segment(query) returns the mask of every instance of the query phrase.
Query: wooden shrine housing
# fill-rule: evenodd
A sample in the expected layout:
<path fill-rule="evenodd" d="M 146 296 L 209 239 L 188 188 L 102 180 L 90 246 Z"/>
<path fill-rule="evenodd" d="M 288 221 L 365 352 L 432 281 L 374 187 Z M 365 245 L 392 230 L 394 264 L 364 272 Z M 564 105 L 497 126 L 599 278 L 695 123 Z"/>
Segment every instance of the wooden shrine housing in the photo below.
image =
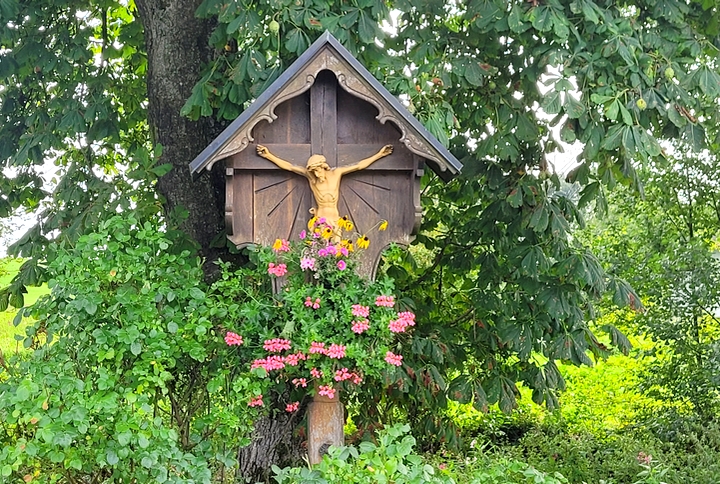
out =
<path fill-rule="evenodd" d="M 458 174 L 462 166 L 457 159 L 329 33 L 325 32 L 272 85 L 190 164 L 191 173 L 196 174 L 223 159 L 226 167 L 226 222 L 229 239 L 239 247 L 253 243 L 270 244 L 277 238 L 295 239 L 306 226 L 316 202 L 308 181 L 304 176 L 280 168 L 258 154 L 257 146 L 266 146 L 271 153 L 295 166 L 304 168 L 311 155 L 323 155 L 331 168 L 344 167 L 369 157 L 388 144 L 393 146 L 393 152 L 364 169 L 342 176 L 337 207 L 339 214 L 349 216 L 359 234 L 365 234 L 382 220 L 390 222 L 387 230 L 367 233 L 371 243 L 361 264 L 360 272 L 373 277 L 382 250 L 392 243 L 408 245 L 421 223 L 420 180 L 426 164 L 446 181 Z"/>

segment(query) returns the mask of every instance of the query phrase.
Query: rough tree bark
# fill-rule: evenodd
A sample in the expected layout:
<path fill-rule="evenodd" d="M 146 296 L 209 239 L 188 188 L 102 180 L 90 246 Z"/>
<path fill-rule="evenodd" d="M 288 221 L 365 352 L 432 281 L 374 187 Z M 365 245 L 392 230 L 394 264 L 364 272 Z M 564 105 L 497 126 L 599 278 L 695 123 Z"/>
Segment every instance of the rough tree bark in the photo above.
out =
<path fill-rule="evenodd" d="M 149 119 L 154 141 L 163 147 L 161 163 L 172 163 L 173 169 L 159 180 L 157 190 L 165 199 L 165 208 L 168 214 L 179 208 L 187 210 L 189 216 L 179 227 L 200 245 L 203 256 L 208 260 L 216 260 L 221 252 L 211 247 L 211 243 L 224 228 L 224 179 L 220 163 L 212 173 L 205 173 L 193 181 L 189 173 L 188 163 L 218 135 L 223 127 L 210 117 L 194 121 L 180 115 L 181 109 L 200 77 L 202 68 L 213 57 L 213 51 L 208 42 L 213 26 L 213 22 L 196 18 L 194 13 L 202 0 L 135 0 L 144 29 L 148 61 L 148 75 L 147 80 L 149 107 Z M 210 270 L 215 264 L 206 264 Z"/>
<path fill-rule="evenodd" d="M 212 118 L 203 118 L 196 122 L 179 115 L 181 109 L 201 75 L 202 68 L 214 54 L 208 42 L 214 22 L 195 18 L 195 12 L 202 0 L 135 0 L 144 29 L 148 61 L 148 78 L 149 120 L 154 140 L 163 146 L 162 163 L 172 163 L 173 170 L 159 180 L 158 191 L 165 199 L 165 209 L 170 214 L 177 208 L 187 209 L 188 217 L 180 228 L 200 245 L 203 256 L 210 262 L 222 255 L 228 256 L 227 250 L 212 247 L 212 241 L 224 230 L 224 177 L 221 163 L 210 173 L 205 173 L 193 180 L 189 174 L 188 163 L 210 143 L 224 127 Z M 300 448 L 291 438 L 296 422 L 284 414 L 274 418 L 264 418 L 257 422 L 252 443 L 238 452 L 240 477 L 249 482 L 266 481 L 272 464 L 282 465 L 292 460 L 298 460 Z M 215 264 L 205 263 L 206 273 L 210 277 Z"/>

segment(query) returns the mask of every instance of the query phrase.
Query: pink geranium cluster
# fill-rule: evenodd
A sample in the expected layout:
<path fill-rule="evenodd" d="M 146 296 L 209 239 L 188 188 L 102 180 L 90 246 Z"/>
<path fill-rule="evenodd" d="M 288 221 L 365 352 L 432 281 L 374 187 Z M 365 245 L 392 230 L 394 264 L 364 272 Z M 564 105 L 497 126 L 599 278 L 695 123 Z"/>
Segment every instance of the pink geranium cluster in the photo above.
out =
<path fill-rule="evenodd" d="M 321 342 L 311 342 L 310 349 L 309 347 L 308 353 L 313 354 L 323 354 L 323 355 L 327 354 L 327 349 L 324 348 L 325 344 Z"/>
<path fill-rule="evenodd" d="M 268 274 L 275 275 L 276 277 L 280 277 L 284 276 L 287 272 L 287 268 L 286 264 L 281 263 L 279 264 L 269 263 L 268 266 Z"/>
<path fill-rule="evenodd" d="M 362 377 L 354 372 L 350 372 L 347 368 L 343 368 L 339 370 L 336 370 L 334 380 L 339 382 L 343 381 L 350 380 L 356 385 L 362 383 Z"/>
<path fill-rule="evenodd" d="M 333 399 L 335 395 L 335 389 L 330 385 L 320 385 L 318 388 L 318 394 L 321 395 L 326 396 L 330 399 Z"/>
<path fill-rule="evenodd" d="M 286 405 L 286 412 L 292 413 L 293 412 L 297 411 L 299 407 L 299 402 L 295 401 L 297 402 L 293 402 Z"/>
<path fill-rule="evenodd" d="M 379 307 L 393 307 L 395 303 L 394 298 L 395 297 L 391 295 L 389 296 L 381 295 L 376 297 L 375 305 Z"/>
<path fill-rule="evenodd" d="M 403 357 L 402 355 L 397 355 L 390 351 L 386 351 L 385 361 L 390 364 L 398 367 L 402 365 L 402 361 Z"/>
<path fill-rule="evenodd" d="M 363 306 L 359 304 L 356 304 L 352 305 L 352 315 L 358 317 L 367 318 L 369 315 L 369 307 L 367 306 Z"/>
<path fill-rule="evenodd" d="M 296 378 L 292 380 L 292 384 L 296 387 L 295 388 L 301 387 L 306 388 L 307 386 L 307 379 L 305 378 Z"/>
<path fill-rule="evenodd" d="M 291 343 L 289 340 L 276 338 L 275 339 L 265 340 L 263 347 L 266 351 L 273 353 L 278 353 L 287 350 L 291 349 Z"/>
<path fill-rule="evenodd" d="M 314 309 L 319 309 L 321 306 L 321 302 L 320 298 L 317 298 L 313 301 L 311 297 L 307 296 L 305 301 L 304 304 L 306 307 L 310 307 Z"/>
<path fill-rule="evenodd" d="M 284 357 L 277 355 L 272 355 L 262 359 L 256 359 L 251 365 L 251 369 L 260 368 L 264 368 L 268 372 L 275 370 L 279 370 L 285 368 Z"/>
<path fill-rule="evenodd" d="M 329 358 L 340 359 L 345 357 L 346 351 L 346 346 L 342 345 L 335 344 L 331 344 L 327 350 L 326 354 Z"/>
<path fill-rule="evenodd" d="M 353 322 L 352 328 L 351 328 L 353 332 L 359 335 L 369 329 L 369 322 L 368 318 L 363 320 L 358 320 Z"/>
<path fill-rule="evenodd" d="M 263 406 L 263 395 L 257 395 L 259 396 L 252 397 L 248 403 L 248 406 L 252 407 L 256 407 Z"/>
<path fill-rule="evenodd" d="M 288 365 L 292 366 L 296 366 L 298 365 L 300 361 L 305 361 L 307 358 L 307 356 L 301 352 L 296 352 L 298 353 L 291 354 L 284 357 L 284 362 Z"/>
<path fill-rule="evenodd" d="M 225 340 L 226 344 L 230 346 L 237 345 L 242 345 L 243 343 L 243 337 L 233 332 L 228 331 L 225 336 Z"/>
<path fill-rule="evenodd" d="M 415 317 L 414 313 L 407 311 L 398 313 L 398 319 L 390 321 L 388 326 L 390 331 L 396 333 L 401 333 L 406 331 L 407 327 L 415 325 Z"/>

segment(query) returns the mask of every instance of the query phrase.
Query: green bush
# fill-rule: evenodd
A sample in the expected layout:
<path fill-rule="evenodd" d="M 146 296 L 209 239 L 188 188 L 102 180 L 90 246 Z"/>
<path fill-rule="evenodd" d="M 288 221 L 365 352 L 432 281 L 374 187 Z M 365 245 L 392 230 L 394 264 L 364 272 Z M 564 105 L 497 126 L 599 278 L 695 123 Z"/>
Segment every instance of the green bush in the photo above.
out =
<path fill-rule="evenodd" d="M 404 484 L 456 484 L 561 484 L 569 482 L 559 473 L 549 475 L 520 462 L 503 458 L 492 460 L 485 459 L 453 462 L 440 462 L 435 467 L 426 459 L 412 452 L 416 442 L 415 438 L 408 434 L 411 428 L 407 425 L 396 425 L 379 432 L 375 442 L 362 442 L 356 447 L 331 448 L 329 454 L 324 457 L 321 463 L 313 468 L 272 468 L 276 475 L 274 479 L 280 484 L 306 483 L 311 484 L 350 483 L 383 484 L 387 483 Z"/>
<path fill-rule="evenodd" d="M 56 256 L 49 268 L 51 294 L 40 299 L 34 306 L 21 311 L 35 321 L 27 326 L 24 346 L 32 350 L 29 356 L 8 361 L 6 380 L 0 383 L 0 472 L 3 482 L 144 482 L 209 482 L 214 469 L 223 464 L 233 466 L 235 453 L 248 434 L 250 419 L 248 407 L 234 392 L 245 393 L 243 376 L 227 377 L 228 392 L 208 392 L 208 383 L 219 373 L 226 350 L 218 326 L 223 317 L 207 298 L 210 290 L 204 283 L 199 260 L 157 225 L 118 215 L 100 225 L 94 234 L 81 237 L 75 246 L 55 246 Z"/>

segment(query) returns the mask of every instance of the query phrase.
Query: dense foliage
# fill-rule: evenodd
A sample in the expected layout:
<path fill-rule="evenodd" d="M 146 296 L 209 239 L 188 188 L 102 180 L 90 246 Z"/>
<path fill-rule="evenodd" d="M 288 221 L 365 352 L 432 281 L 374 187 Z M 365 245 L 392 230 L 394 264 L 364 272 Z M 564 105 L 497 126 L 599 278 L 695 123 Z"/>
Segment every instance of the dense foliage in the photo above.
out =
<path fill-rule="evenodd" d="M 683 146 L 673 150 L 671 174 L 652 167 L 641 173 L 646 195 L 644 200 L 639 200 L 623 190 L 612 197 L 611 216 L 594 221 L 587 233 L 588 241 L 615 272 L 628 279 L 643 297 L 647 310 L 626 322 L 628 330 L 646 334 L 654 344 L 645 352 L 648 368 L 644 386 L 646 393 L 662 399 L 685 411 L 690 410 L 706 418 L 716 415 L 720 404 L 720 348 L 718 341 L 720 330 L 718 307 L 720 300 L 720 263 L 717 257 L 720 220 L 720 200 L 717 193 L 718 182 L 717 157 L 709 153 L 691 155 Z"/>
<path fill-rule="evenodd" d="M 35 305 L 18 313 L 16 325 L 25 314 L 36 320 L 27 327 L 23 345 L 33 351 L 30 355 L 19 354 L 8 360 L 0 387 L 0 414 L 3 424 L 0 430 L 0 464 L 2 478 L 40 482 L 105 482 L 111 480 L 147 482 L 209 482 L 212 471 L 222 472 L 222 464 L 235 465 L 234 455 L 239 444 L 246 443 L 252 416 L 248 413 L 242 376 L 219 371 L 227 351 L 218 330 L 218 320 L 224 316 L 223 309 L 211 304 L 210 289 L 203 285 L 199 260 L 183 247 L 182 240 L 158 230 L 151 222 L 142 222 L 129 216 L 117 216 L 101 223 L 94 234 L 80 237 L 75 245 L 61 244 L 53 247 L 55 258 L 49 268 L 51 293 L 41 298 Z M 209 385 L 210 380 L 222 377 L 229 387 L 224 392 Z"/>
<path fill-rule="evenodd" d="M 608 192 L 619 183 L 641 189 L 636 167 L 653 164 L 659 174 L 671 168 L 659 140 L 682 139 L 691 150 L 718 149 L 718 104 L 720 80 L 717 65 L 720 29 L 717 0 L 573 1 L 470 0 L 461 2 L 291 0 L 120 2 L 108 0 L 3 0 L 0 9 L 0 217 L 20 208 L 40 210 L 38 224 L 10 250 L 28 259 L 15 282 L 0 291 L 0 309 L 23 304 L 24 285 L 47 281 L 46 261 L 60 274 L 68 260 L 50 244 L 53 238 L 69 249 L 116 213 L 187 230 L 204 251 L 224 238 L 197 208 L 221 209 L 221 193 L 187 189 L 186 164 L 211 141 L 208 117 L 224 122 L 235 117 L 326 28 L 363 62 L 465 165 L 462 177 L 445 186 L 430 175 L 424 181 L 424 220 L 414 253 L 390 258 L 385 270 L 414 303 L 418 322 L 402 367 L 388 392 L 376 392 L 362 399 L 370 421 L 396 419 L 398 404 L 430 443 L 453 440 L 453 427 L 440 421 L 434 410 L 450 398 L 482 408 L 497 403 L 506 411 L 517 405 L 518 381 L 533 389 L 532 400 L 554 407 L 564 383 L 555 361 L 589 364 L 608 350 L 591 329 L 599 297 L 608 293 L 614 304 L 640 310 L 640 299 L 615 271 L 609 271 L 572 233 L 584 224 L 582 208 L 593 203 L 600 212 L 607 211 Z M 558 149 L 557 131 L 562 141 L 583 143 L 580 166 L 568 176 L 582 188 L 577 203 L 548 164 L 547 154 Z M 58 307 L 57 319 L 75 324 L 80 335 L 100 331 L 91 313 L 96 295 L 89 294 L 84 303 Z M 132 340 L 128 349 L 111 356 L 124 376 L 137 383 Z M 58 359 L 77 358 L 70 331 L 60 330 L 62 337 L 46 351 L 64 352 Z M 170 90 L 183 98 L 182 114 L 194 120 L 191 142 L 180 111 L 161 104 Z M 147 274 L 146 283 L 163 289 L 177 283 L 162 271 Z M 603 327 L 611 344 L 627 351 L 627 341 L 613 325 Z M 211 343 L 188 357 L 204 364 L 212 364 Z M 42 174 L 49 159 L 57 171 L 48 191 Z M 39 398 L 14 402 L 25 419 Z M 173 382 L 184 382 L 183 365 L 168 367 Z M 197 73 L 195 88 L 176 79 L 183 73 Z M 187 57 L 188 46 L 201 46 L 208 56 Z M 88 290 L 106 279 L 98 274 L 97 280 L 82 279 Z M 149 247 L 128 247 L 126 256 L 131 258 Z M 189 43 L 163 44 L 174 33 Z M 175 20 L 196 28 L 175 33 Z M 202 292 L 199 276 L 186 286 Z M 106 297 L 124 297 L 111 286 Z M 392 35 L 380 27 L 390 21 Z M 78 388 L 77 399 L 91 390 Z M 189 294 L 186 303 L 201 304 Z"/>

